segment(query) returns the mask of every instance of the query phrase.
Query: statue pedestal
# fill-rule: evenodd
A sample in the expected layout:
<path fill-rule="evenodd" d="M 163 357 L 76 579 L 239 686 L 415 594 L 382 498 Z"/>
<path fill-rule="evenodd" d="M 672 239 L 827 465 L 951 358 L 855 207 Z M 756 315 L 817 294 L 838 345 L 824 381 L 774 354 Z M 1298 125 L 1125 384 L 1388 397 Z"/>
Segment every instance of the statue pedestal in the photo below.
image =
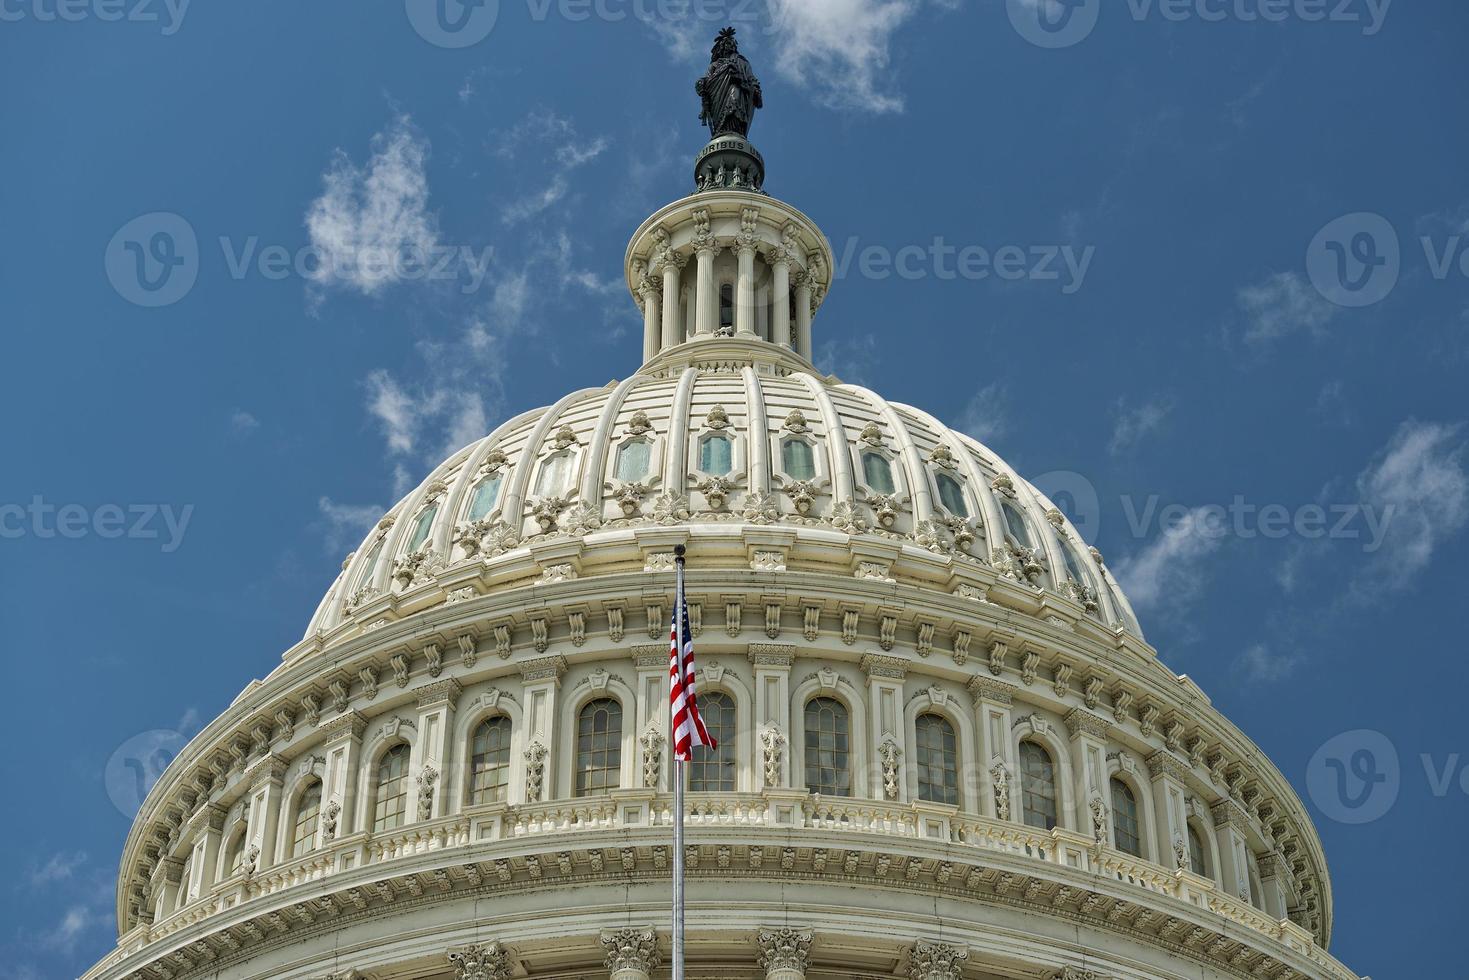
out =
<path fill-rule="evenodd" d="M 694 172 L 696 189 L 700 191 L 735 188 L 762 193 L 765 171 L 763 157 L 748 140 L 737 134 L 731 133 L 719 136 L 709 142 L 696 158 Z"/>

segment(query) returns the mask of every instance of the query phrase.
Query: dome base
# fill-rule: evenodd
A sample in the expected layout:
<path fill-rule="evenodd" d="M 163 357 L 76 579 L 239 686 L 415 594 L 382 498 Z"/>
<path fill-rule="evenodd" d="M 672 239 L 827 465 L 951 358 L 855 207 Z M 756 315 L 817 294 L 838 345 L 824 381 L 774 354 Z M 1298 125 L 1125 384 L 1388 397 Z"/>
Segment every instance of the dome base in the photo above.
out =
<path fill-rule="evenodd" d="M 696 157 L 694 172 L 696 190 L 740 189 L 762 193 L 765 174 L 763 157 L 747 139 L 734 134 L 727 134 L 714 138 Z"/>

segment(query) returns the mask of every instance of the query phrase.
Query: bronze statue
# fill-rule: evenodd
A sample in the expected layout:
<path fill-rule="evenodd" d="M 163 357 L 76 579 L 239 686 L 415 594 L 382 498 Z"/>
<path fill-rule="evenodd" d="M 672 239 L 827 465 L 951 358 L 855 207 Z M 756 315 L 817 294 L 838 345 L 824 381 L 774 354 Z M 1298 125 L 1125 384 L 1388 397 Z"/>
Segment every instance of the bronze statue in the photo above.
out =
<path fill-rule="evenodd" d="M 726 27 L 719 34 L 712 48 L 710 67 L 706 75 L 696 81 L 695 89 L 701 100 L 701 122 L 709 127 L 712 139 L 729 133 L 747 137 L 755 111 L 763 106 L 760 83 L 755 76 L 747 59 L 738 52 L 734 27 Z"/>

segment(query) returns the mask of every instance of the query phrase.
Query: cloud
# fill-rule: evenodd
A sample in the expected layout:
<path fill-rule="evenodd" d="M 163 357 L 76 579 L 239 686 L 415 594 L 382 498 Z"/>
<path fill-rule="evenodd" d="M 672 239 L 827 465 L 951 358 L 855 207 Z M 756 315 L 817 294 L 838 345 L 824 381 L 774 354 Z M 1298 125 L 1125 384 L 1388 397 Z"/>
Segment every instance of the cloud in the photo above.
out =
<path fill-rule="evenodd" d="M 1112 568 L 1133 605 L 1139 608 L 1157 607 L 1165 601 L 1171 604 L 1182 604 L 1196 597 L 1202 588 L 1204 576 L 1204 562 L 1219 546 L 1224 537 L 1218 528 L 1210 525 L 1211 507 L 1201 506 L 1188 511 L 1176 524 L 1166 527 L 1160 535 L 1136 554 L 1125 557 Z"/>
<path fill-rule="evenodd" d="M 1325 326 L 1339 313 L 1339 308 L 1325 299 L 1295 272 L 1275 273 L 1255 285 L 1240 288 L 1237 293 L 1237 304 L 1249 321 L 1244 336 L 1246 343 L 1264 345 L 1298 331 L 1321 335 Z"/>
<path fill-rule="evenodd" d="M 495 155 L 507 160 L 515 159 L 529 149 L 539 150 L 550 175 L 549 180 L 538 191 L 520 194 L 502 212 L 501 219 L 504 224 L 513 225 L 539 215 L 564 199 L 573 183 L 572 172 L 599 158 L 611 144 L 606 137 L 585 138 L 580 135 L 571 120 L 550 112 L 538 111 L 530 114 L 509 130 L 499 135 L 492 150 Z"/>
<path fill-rule="evenodd" d="M 236 435 L 241 436 L 249 435 L 259 428 L 260 424 L 259 420 L 252 414 L 241 409 L 236 409 L 232 414 L 230 420 L 231 431 Z"/>
<path fill-rule="evenodd" d="M 50 948 L 69 950 L 74 948 L 77 938 L 92 928 L 100 924 L 100 916 L 86 905 L 73 905 L 67 909 L 62 918 L 55 926 L 41 937 L 42 944 Z"/>
<path fill-rule="evenodd" d="M 1403 423 L 1356 480 L 1361 503 L 1376 510 L 1385 524 L 1382 542 L 1371 568 L 1358 577 L 1357 590 L 1403 589 L 1426 567 L 1442 544 L 1469 524 L 1469 476 L 1464 467 L 1465 446 L 1460 436 L 1462 424 L 1447 425 L 1410 420 Z"/>
<path fill-rule="evenodd" d="M 1304 657 L 1298 653 L 1282 654 L 1273 652 L 1263 644 L 1254 644 L 1243 652 L 1237 659 L 1236 665 L 1249 681 L 1261 683 L 1277 682 L 1286 679 L 1303 663 Z"/>
<path fill-rule="evenodd" d="M 1135 408 L 1127 408 L 1125 397 L 1116 402 L 1113 432 L 1109 445 L 1109 452 L 1115 456 L 1123 453 L 1137 445 L 1142 439 L 1160 430 L 1173 409 L 1171 401 L 1157 400 L 1151 401 Z"/>
<path fill-rule="evenodd" d="M 87 862 L 87 855 L 83 852 L 63 852 L 51 856 L 45 865 L 38 867 L 30 873 L 30 880 L 33 886 L 41 886 L 53 884 L 71 879 L 77 870 Z"/>
<path fill-rule="evenodd" d="M 340 286 L 372 297 L 400 279 L 407 269 L 394 259 L 403 255 L 427 256 L 437 247 L 437 218 L 427 210 L 429 193 L 425 169 L 429 148 L 427 140 L 417 134 L 409 117 L 401 114 L 371 140 L 371 158 L 360 168 L 340 149 L 323 177 L 324 193 L 310 205 L 305 219 L 312 245 L 322 259 L 310 277 L 321 286 Z"/>
<path fill-rule="evenodd" d="M 1010 427 L 1008 403 L 1008 391 L 1002 382 L 995 382 L 977 390 L 955 422 L 954 427 L 980 441 L 987 443 L 1002 436 Z"/>
<path fill-rule="evenodd" d="M 344 552 L 360 543 L 384 513 L 384 508 L 374 504 L 364 505 L 339 504 L 325 495 L 318 499 L 318 509 L 322 518 L 322 530 L 328 550 L 334 553 Z"/>
<path fill-rule="evenodd" d="M 816 349 L 814 358 L 817 369 L 824 374 L 836 376 L 846 383 L 865 385 L 868 373 L 876 366 L 878 357 L 878 345 L 876 336 L 868 335 L 845 336 L 823 342 Z"/>
<path fill-rule="evenodd" d="M 892 36 L 922 5 L 921 0 L 767 0 L 776 50 L 775 67 L 780 74 L 807 90 L 818 103 L 837 109 L 854 109 L 881 114 L 903 110 L 902 96 L 892 91 L 887 74 Z"/>

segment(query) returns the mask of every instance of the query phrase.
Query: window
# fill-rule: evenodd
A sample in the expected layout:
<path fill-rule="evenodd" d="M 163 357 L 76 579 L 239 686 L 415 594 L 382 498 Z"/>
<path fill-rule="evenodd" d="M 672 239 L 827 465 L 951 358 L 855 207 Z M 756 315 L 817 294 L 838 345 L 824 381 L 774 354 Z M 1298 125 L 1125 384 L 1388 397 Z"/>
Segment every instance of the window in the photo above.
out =
<path fill-rule="evenodd" d="M 540 497 L 558 496 L 566 489 L 570 465 L 570 453 L 562 452 L 547 458 L 543 464 L 537 479 L 536 492 Z"/>
<path fill-rule="evenodd" d="M 1202 877 L 1208 877 L 1207 870 L 1204 845 L 1195 827 L 1190 824 L 1187 828 L 1187 841 L 1188 845 L 1190 869 L 1193 873 Z"/>
<path fill-rule="evenodd" d="M 807 789 L 812 792 L 830 796 L 847 797 L 851 795 L 850 758 L 850 726 L 847 708 L 840 702 L 831 698 L 816 698 L 807 703 L 805 711 L 805 765 Z"/>
<path fill-rule="evenodd" d="M 629 483 L 642 481 L 647 476 L 650 462 L 651 444 L 645 440 L 637 440 L 623 445 L 619 450 L 615 474 L 617 479 Z"/>
<path fill-rule="evenodd" d="M 721 328 L 733 328 L 734 322 L 733 285 L 726 283 L 721 286 L 719 292 L 719 324 Z"/>
<path fill-rule="evenodd" d="M 958 481 L 946 474 L 939 473 L 936 478 L 941 504 L 952 514 L 962 518 L 968 518 L 968 511 L 964 496 L 963 487 Z"/>
<path fill-rule="evenodd" d="M 808 480 L 815 478 L 814 456 L 812 448 L 809 444 L 799 439 L 788 439 L 782 443 L 781 453 L 782 467 L 787 475 L 796 480 Z"/>
<path fill-rule="evenodd" d="M 243 868 L 246 845 L 246 829 L 242 826 L 232 835 L 226 854 L 227 875 L 232 876 L 238 873 Z"/>
<path fill-rule="evenodd" d="M 917 718 L 915 727 L 918 774 L 918 795 L 921 800 L 958 806 L 958 757 L 955 730 L 948 720 L 936 714 L 923 714 Z"/>
<path fill-rule="evenodd" d="M 1131 787 L 1121 780 L 1113 777 L 1111 784 L 1114 830 L 1114 842 L 1117 849 L 1137 857 L 1141 857 L 1141 840 L 1138 815 L 1137 802 Z"/>
<path fill-rule="evenodd" d="M 1012 503 L 1005 501 L 1001 507 L 1008 530 L 1010 534 L 1020 546 L 1028 548 L 1032 547 L 1028 530 L 1024 517 Z"/>
<path fill-rule="evenodd" d="M 291 854 L 293 858 L 302 856 L 315 849 L 317 829 L 322 800 L 322 785 L 320 781 L 314 781 L 301 795 L 297 806 L 292 837 Z"/>
<path fill-rule="evenodd" d="M 470 801 L 473 805 L 505 801 L 509 778 L 511 723 L 509 717 L 497 716 L 482 722 L 474 732 L 471 753 L 471 778 Z"/>
<path fill-rule="evenodd" d="M 428 539 L 434 518 L 437 511 L 437 505 L 430 505 L 421 512 L 414 525 L 407 547 L 407 553 L 416 552 Z"/>
<path fill-rule="evenodd" d="M 718 745 L 715 749 L 696 747 L 692 749 L 688 788 L 693 792 L 733 792 L 736 788 L 735 744 L 736 740 L 736 712 L 734 700 L 723 692 L 712 692 L 699 697 L 700 713 L 707 729 Z"/>
<path fill-rule="evenodd" d="M 497 473 L 489 476 L 480 482 L 475 488 L 473 492 L 467 517 L 468 521 L 477 521 L 485 517 L 493 508 L 497 500 L 502 481 L 501 475 Z"/>
<path fill-rule="evenodd" d="M 175 910 L 183 908 L 190 899 L 189 893 L 191 888 L 193 855 L 192 851 L 184 862 L 181 872 L 180 881 L 175 902 Z"/>
<path fill-rule="evenodd" d="M 865 452 L 861 457 L 864 479 L 868 486 L 878 493 L 891 494 L 895 492 L 895 486 L 889 461 L 879 453 L 871 452 Z"/>
<path fill-rule="evenodd" d="M 1057 825 L 1057 786 L 1055 765 L 1049 752 L 1036 742 L 1021 742 L 1019 754 L 1022 782 L 1022 808 L 1024 824 L 1046 830 L 1054 829 Z"/>
<path fill-rule="evenodd" d="M 622 712 L 619 702 L 613 699 L 601 699 L 590 702 L 582 709 L 579 718 L 577 738 L 576 796 L 582 796 L 615 788 L 620 785 L 620 763 Z"/>
<path fill-rule="evenodd" d="M 370 584 L 383 546 L 384 539 L 381 535 L 371 548 L 362 572 L 357 581 L 356 588 L 360 589 Z"/>
<path fill-rule="evenodd" d="M 713 435 L 705 438 L 700 444 L 699 469 L 712 476 L 724 476 L 732 471 L 732 441 L 724 436 Z"/>
<path fill-rule="evenodd" d="M 407 744 L 399 744 L 384 754 L 378 765 L 373 831 L 380 831 L 393 829 L 403 824 L 406 807 L 408 783 L 407 777 L 410 749 Z"/>

